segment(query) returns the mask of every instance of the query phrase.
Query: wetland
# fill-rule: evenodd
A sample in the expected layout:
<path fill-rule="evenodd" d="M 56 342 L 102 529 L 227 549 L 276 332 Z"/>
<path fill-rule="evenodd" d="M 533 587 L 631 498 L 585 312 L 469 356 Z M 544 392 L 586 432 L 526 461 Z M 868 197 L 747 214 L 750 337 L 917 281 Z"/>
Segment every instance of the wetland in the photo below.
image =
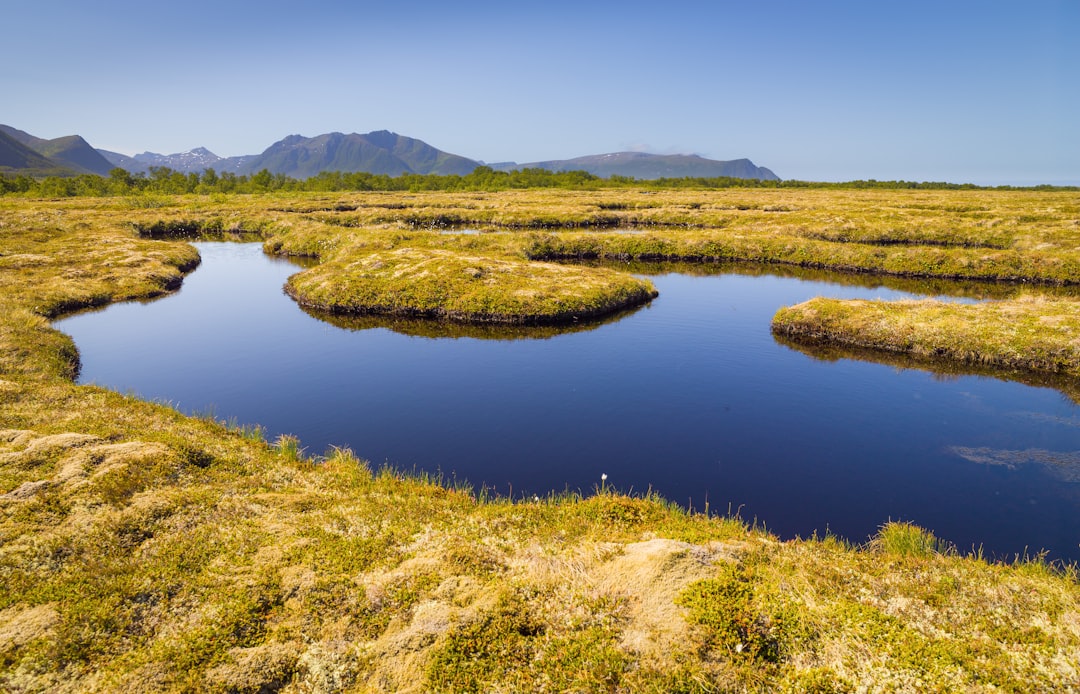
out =
<path fill-rule="evenodd" d="M 1075 191 L 617 188 L 174 195 L 148 184 L 143 192 L 102 197 L 0 197 L 0 689 L 16 691 L 534 691 L 539 683 L 553 691 L 1055 691 L 1080 679 L 1076 522 L 1080 249 L 1080 198 Z"/>
<path fill-rule="evenodd" d="M 735 512 L 786 538 L 831 532 L 856 541 L 868 538 L 885 519 L 916 522 L 963 549 L 1002 558 L 1044 549 L 1052 559 L 1078 560 L 1080 529 L 1080 407 L 1056 390 L 985 376 L 883 364 L 798 350 L 775 340 L 768 327 L 778 308 L 816 297 L 898 300 L 920 296 L 917 290 L 972 294 L 977 288 L 907 285 L 819 272 L 814 278 L 770 274 L 770 268 L 730 266 L 691 276 L 661 264 L 642 268 L 661 295 L 646 307 L 565 333 L 537 328 L 424 336 L 424 323 L 379 318 L 332 324 L 301 310 L 280 288 L 300 267 L 262 253 L 261 244 L 198 243 L 202 264 L 178 293 L 147 304 L 123 304 L 65 319 L 54 325 L 74 338 L 82 359 L 81 381 L 173 404 L 183 411 L 264 426 L 268 440 L 292 434 L 313 454 L 343 445 L 376 464 L 424 472 L 518 498 L 570 491 L 589 494 L 607 474 L 606 484 L 627 492 L 651 490 L 690 509 Z"/>

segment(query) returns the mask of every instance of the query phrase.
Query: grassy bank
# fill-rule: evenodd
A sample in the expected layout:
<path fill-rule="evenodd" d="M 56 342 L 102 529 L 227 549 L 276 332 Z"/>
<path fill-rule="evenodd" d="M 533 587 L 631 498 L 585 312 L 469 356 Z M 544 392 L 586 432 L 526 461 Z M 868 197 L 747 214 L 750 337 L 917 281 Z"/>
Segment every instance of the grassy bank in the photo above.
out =
<path fill-rule="evenodd" d="M 775 333 L 796 339 L 824 342 L 912 355 L 926 359 L 947 360 L 1012 370 L 1029 370 L 1080 379 L 1080 303 L 1074 300 L 1031 296 L 976 305 L 969 305 L 930 301 L 867 301 L 818 298 L 778 311 L 771 324 Z"/>
<path fill-rule="evenodd" d="M 629 260 L 667 260 L 701 262 L 743 261 L 915 278 L 933 278 L 1003 282 L 1030 282 L 1067 285 L 1076 284 L 1080 274 L 1080 254 L 959 247 L 954 248 L 915 244 L 911 245 L 837 242 L 812 238 L 777 236 L 767 232 L 732 233 L 726 230 L 709 229 L 678 232 L 646 232 L 630 234 L 578 233 L 551 234 L 533 239 L 524 249 L 528 257 L 541 260 L 579 259 Z"/>
<path fill-rule="evenodd" d="M 177 236 L 247 231 L 259 234 L 272 252 L 310 255 L 326 265 L 403 251 L 405 258 L 469 257 L 469 267 L 511 259 L 531 268 L 523 253 L 536 232 L 441 234 L 389 218 L 370 227 L 330 224 L 316 214 L 399 213 L 391 204 L 457 209 L 466 204 L 524 219 L 546 205 L 552 218 L 594 205 L 584 196 L 564 196 L 578 209 L 563 211 L 559 200 L 527 199 L 491 197 L 425 197 L 163 198 L 145 206 L 137 200 L 0 201 L 0 689 L 7 691 L 218 691 L 222 692 L 409 691 L 1050 691 L 1074 686 L 1080 676 L 1080 591 L 1075 570 L 1052 568 L 1037 559 L 1002 564 L 957 554 L 921 528 L 889 523 L 874 538 L 816 538 L 783 542 L 734 518 L 694 514 L 655 498 L 633 498 L 602 488 L 546 498 L 500 499 L 425 477 L 372 468 L 347 450 L 309 451 L 289 436 L 267 443 L 258 429 L 180 415 L 176 410 L 95 387 L 74 385 L 78 351 L 46 321 L 69 309 L 169 292 L 197 262 L 197 253 Z M 642 214 L 682 204 L 686 214 L 756 199 L 758 192 L 727 191 L 714 197 L 699 192 L 598 200 L 609 205 L 648 203 Z M 810 198 L 765 198 L 752 209 L 723 209 L 715 214 L 789 214 L 761 210 L 762 205 L 808 206 Z M 293 211 L 354 204 L 351 213 Z M 1039 210 L 1052 202 L 1036 195 L 1024 204 Z M 629 207 L 604 210 L 605 214 L 638 213 Z"/>

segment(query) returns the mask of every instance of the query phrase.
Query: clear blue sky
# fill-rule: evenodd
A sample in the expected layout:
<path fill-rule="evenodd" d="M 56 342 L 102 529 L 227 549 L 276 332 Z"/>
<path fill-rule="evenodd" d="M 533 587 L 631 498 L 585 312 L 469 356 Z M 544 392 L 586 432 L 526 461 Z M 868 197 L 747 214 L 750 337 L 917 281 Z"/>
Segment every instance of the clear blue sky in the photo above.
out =
<path fill-rule="evenodd" d="M 131 154 L 146 150 L 167 154 L 204 146 L 222 156 L 258 153 L 283 136 L 387 129 L 423 140 L 441 149 L 485 161 L 531 161 L 633 149 L 662 153 L 696 153 L 716 159 L 749 158 L 783 177 L 813 180 L 897 179 L 1009 184 L 1080 182 L 1080 0 L 851 2 L 788 1 L 516 2 L 205 1 L 160 3 L 143 0 L 0 0 L 4 40 L 0 84 L 0 121 L 44 138 L 79 133 L 97 147 Z"/>

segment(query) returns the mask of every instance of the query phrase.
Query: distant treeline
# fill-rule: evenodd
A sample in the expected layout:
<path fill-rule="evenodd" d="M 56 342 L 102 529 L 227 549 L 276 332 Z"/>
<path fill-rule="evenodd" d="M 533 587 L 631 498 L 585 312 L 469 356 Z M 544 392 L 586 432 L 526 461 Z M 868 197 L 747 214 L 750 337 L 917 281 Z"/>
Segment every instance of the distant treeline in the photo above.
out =
<path fill-rule="evenodd" d="M 764 180 L 727 177 L 705 178 L 666 178 L 642 180 L 616 175 L 602 178 L 584 171 L 553 172 L 535 167 L 505 172 L 481 165 L 467 175 L 404 174 L 397 176 L 359 172 L 323 172 L 306 179 L 297 179 L 263 170 L 249 176 L 207 169 L 201 173 L 183 173 L 164 167 L 151 167 L 149 174 L 133 174 L 121 168 L 114 168 L 108 177 L 93 175 L 36 178 L 24 175 L 0 175 L 0 194 L 33 197 L 111 196 L 144 193 L 185 194 L 295 192 L 396 191 L 491 191 L 538 188 L 584 189 L 619 188 L 653 189 L 794 188 L 850 189 L 1007 190 L 1080 190 L 1080 187 L 1043 185 L 1027 187 L 1002 186 L 990 187 L 956 183 L 861 180 L 835 183 L 788 180 Z"/>

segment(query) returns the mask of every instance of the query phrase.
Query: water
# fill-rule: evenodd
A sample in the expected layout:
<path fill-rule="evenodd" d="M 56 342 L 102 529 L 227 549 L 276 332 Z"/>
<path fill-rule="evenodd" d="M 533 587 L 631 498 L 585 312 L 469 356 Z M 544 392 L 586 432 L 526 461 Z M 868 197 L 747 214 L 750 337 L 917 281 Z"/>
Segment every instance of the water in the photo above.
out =
<path fill-rule="evenodd" d="M 900 298 L 905 292 L 778 276 L 661 274 L 652 277 L 661 295 L 650 305 L 610 322 L 570 332 L 462 330 L 368 319 L 343 328 L 304 313 L 280 288 L 298 266 L 264 256 L 256 244 L 202 243 L 203 264 L 175 295 L 147 303 L 122 304 L 58 321 L 57 326 L 74 337 L 82 358 L 81 380 L 172 403 L 181 410 L 263 425 L 271 439 L 284 432 L 297 435 L 310 454 L 343 445 L 376 464 L 436 472 L 517 497 L 567 489 L 590 493 L 607 473 L 607 483 L 627 492 L 651 489 L 694 509 L 735 510 L 785 538 L 829 531 L 861 543 L 888 519 L 915 521 L 966 551 L 976 547 L 997 558 L 1045 549 L 1051 558 L 1080 561 L 1080 409 L 1057 390 L 979 376 L 949 376 L 850 359 L 829 361 L 780 344 L 768 330 L 775 309 L 816 296 Z"/>

